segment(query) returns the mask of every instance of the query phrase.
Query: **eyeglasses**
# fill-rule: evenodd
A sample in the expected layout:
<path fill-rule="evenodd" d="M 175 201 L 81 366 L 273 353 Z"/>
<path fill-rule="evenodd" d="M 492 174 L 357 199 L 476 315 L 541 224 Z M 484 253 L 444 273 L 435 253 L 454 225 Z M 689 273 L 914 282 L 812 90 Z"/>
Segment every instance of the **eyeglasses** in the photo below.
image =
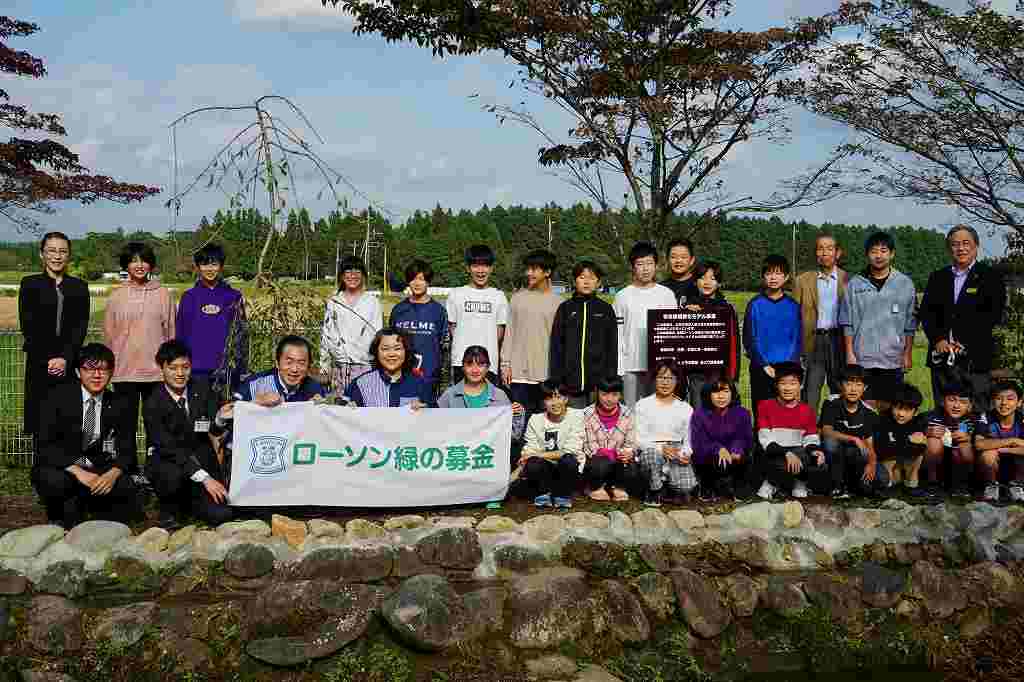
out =
<path fill-rule="evenodd" d="M 101 375 L 110 373 L 112 371 L 109 367 L 97 366 L 84 366 L 79 368 L 79 372 L 85 374 L 96 374 Z"/>
<path fill-rule="evenodd" d="M 49 256 L 66 256 L 71 252 L 67 249 L 48 248 L 44 250 L 45 254 Z"/>

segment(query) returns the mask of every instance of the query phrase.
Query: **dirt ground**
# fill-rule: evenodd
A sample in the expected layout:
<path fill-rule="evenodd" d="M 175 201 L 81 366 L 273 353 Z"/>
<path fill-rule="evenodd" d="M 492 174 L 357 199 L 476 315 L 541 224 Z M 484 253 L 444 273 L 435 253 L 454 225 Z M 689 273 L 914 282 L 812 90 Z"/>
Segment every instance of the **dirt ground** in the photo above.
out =
<path fill-rule="evenodd" d="M 15 297 L 0 297 L 0 329 L 19 329 L 18 311 L 18 299 Z"/>

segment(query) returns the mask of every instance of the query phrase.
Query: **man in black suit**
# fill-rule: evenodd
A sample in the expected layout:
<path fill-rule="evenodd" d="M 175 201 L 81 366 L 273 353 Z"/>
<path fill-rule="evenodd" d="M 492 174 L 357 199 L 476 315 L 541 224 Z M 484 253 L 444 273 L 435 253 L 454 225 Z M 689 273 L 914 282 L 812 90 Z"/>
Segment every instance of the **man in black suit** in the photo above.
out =
<path fill-rule="evenodd" d="M 128 522 L 138 513 L 136 489 L 128 474 L 135 456 L 135 444 L 128 420 L 134 417 L 121 408 L 107 389 L 113 372 L 115 359 L 111 350 L 102 344 L 92 343 L 80 348 L 77 365 L 79 381 L 58 386 L 52 390 L 40 407 L 40 417 L 37 435 L 38 450 L 31 473 L 31 479 L 47 510 L 48 519 L 69 529 L 81 522 L 87 510 L 117 521 Z"/>
<path fill-rule="evenodd" d="M 952 265 L 933 272 L 929 277 L 919 311 L 919 319 L 929 340 L 928 364 L 932 369 L 933 398 L 940 405 L 945 387 L 958 379 L 968 381 L 973 391 L 975 410 L 983 410 L 988 403 L 994 350 L 993 328 L 1002 323 L 1006 301 L 1006 287 L 1001 275 L 987 264 L 977 262 L 979 235 L 975 229 L 966 225 L 957 225 L 948 232 L 946 239 L 952 258 Z"/>
<path fill-rule="evenodd" d="M 71 254 L 71 241 L 62 232 L 49 232 L 41 239 L 40 254 L 44 269 L 42 273 L 26 276 L 21 281 L 18 300 L 20 328 L 24 337 L 25 366 L 24 429 L 25 434 L 36 434 L 39 423 L 39 407 L 51 390 L 62 383 L 76 383 L 73 370 L 76 366 L 77 355 L 87 333 L 89 318 L 89 290 L 85 281 L 66 274 Z"/>
<path fill-rule="evenodd" d="M 231 520 L 231 509 L 227 504 L 226 465 L 215 453 L 211 438 L 222 435 L 231 410 L 230 404 L 219 409 L 218 398 L 205 381 L 191 379 L 191 354 L 189 348 L 180 341 L 173 340 L 162 343 L 155 358 L 163 373 L 163 384 L 153 391 L 143 406 L 143 418 L 151 450 L 146 466 L 148 477 L 160 501 L 160 525 L 166 529 L 177 528 L 180 513 L 187 510 L 212 526 Z"/>

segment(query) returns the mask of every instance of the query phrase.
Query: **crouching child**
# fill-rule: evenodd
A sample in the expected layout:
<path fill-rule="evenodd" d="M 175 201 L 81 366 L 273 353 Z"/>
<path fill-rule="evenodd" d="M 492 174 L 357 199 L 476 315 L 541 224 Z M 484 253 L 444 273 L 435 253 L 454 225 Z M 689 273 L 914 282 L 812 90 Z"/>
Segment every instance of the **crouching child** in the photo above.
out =
<path fill-rule="evenodd" d="M 512 494 L 518 497 L 533 498 L 535 505 L 539 508 L 555 506 L 560 509 L 571 509 L 573 496 L 586 461 L 583 451 L 583 428 L 582 411 L 568 407 L 570 390 L 552 380 L 546 380 L 540 386 L 544 412 L 532 415 L 527 423 L 524 448 L 521 454 L 520 464 L 512 484 Z"/>
<path fill-rule="evenodd" d="M 871 441 L 878 418 L 878 414 L 862 401 L 866 386 L 864 368 L 858 365 L 848 365 L 840 374 L 840 397 L 825 403 L 822 409 L 818 424 L 831 475 L 833 499 L 846 499 L 850 497 L 850 488 L 861 494 L 870 495 L 888 487 L 889 481 L 885 468 L 878 463 Z"/>
<path fill-rule="evenodd" d="M 1010 381 L 1000 381 L 995 384 L 991 392 L 992 401 L 994 409 L 985 415 L 979 426 L 975 447 L 979 453 L 979 474 L 986 484 L 984 499 L 991 502 L 999 501 L 999 480 L 1009 480 L 1007 491 L 1011 502 L 1024 503 L 1024 421 L 1019 410 L 1022 396 L 1020 384 Z"/>
<path fill-rule="evenodd" d="M 920 391 L 912 385 L 904 382 L 896 385 L 888 396 L 890 405 L 878 418 L 870 443 L 879 461 L 886 471 L 890 490 L 897 484 L 902 483 L 911 496 L 918 497 L 924 495 L 918 481 L 927 441 L 926 436 L 927 425 L 924 416 L 916 414 L 923 401 Z"/>

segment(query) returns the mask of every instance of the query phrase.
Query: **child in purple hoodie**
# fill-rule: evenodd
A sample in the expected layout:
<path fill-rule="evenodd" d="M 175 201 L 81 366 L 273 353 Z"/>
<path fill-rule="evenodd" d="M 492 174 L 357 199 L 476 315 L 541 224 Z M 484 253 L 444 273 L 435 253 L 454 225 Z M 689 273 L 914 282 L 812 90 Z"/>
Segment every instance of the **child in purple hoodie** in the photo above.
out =
<path fill-rule="evenodd" d="M 234 392 L 242 377 L 248 374 L 248 330 L 242 294 L 222 279 L 226 253 L 220 245 L 211 243 L 204 246 L 195 253 L 194 260 L 199 275 L 196 284 L 183 294 L 178 307 L 175 326 L 177 340 L 185 344 L 191 350 L 193 367 L 192 374 L 193 378 L 208 379 L 214 392 L 227 385 Z M 233 324 L 236 326 L 230 349 L 226 348 Z M 227 356 L 228 349 L 233 357 Z"/>
<path fill-rule="evenodd" d="M 749 462 L 753 445 L 752 417 L 750 412 L 740 404 L 740 396 L 734 384 L 724 378 L 705 383 L 701 392 L 702 406 L 695 411 L 690 424 L 694 467 L 700 485 L 702 498 L 711 499 L 716 495 L 727 497 L 735 497 L 737 478 L 741 481 Z"/>

